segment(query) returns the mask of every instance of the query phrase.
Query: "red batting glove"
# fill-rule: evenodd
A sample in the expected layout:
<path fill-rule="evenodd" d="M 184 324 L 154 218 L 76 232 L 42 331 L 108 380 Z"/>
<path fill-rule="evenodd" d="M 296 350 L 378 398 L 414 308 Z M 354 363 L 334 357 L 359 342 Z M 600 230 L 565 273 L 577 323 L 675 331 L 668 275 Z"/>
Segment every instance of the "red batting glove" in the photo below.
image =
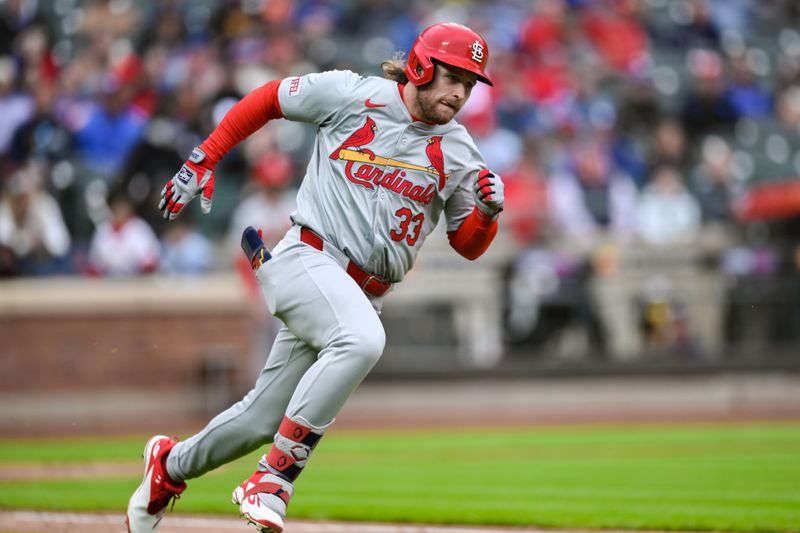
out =
<path fill-rule="evenodd" d="M 189 203 L 196 195 L 201 194 L 201 211 L 207 215 L 211 209 L 214 186 L 214 165 L 201 149 L 197 147 L 175 176 L 167 182 L 161 193 L 161 199 L 157 209 L 164 211 L 164 217 L 173 220 L 178 217 L 185 205 Z"/>
<path fill-rule="evenodd" d="M 476 174 L 473 184 L 473 195 L 478 209 L 483 213 L 493 219 L 504 209 L 504 185 L 499 176 L 486 169 L 483 169 Z"/>

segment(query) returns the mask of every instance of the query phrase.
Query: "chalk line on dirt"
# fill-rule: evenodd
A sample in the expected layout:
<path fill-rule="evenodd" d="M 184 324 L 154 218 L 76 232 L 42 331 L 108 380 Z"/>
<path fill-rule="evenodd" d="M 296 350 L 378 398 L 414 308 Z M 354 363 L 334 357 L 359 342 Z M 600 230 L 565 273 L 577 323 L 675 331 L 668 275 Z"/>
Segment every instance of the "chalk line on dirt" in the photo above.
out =
<path fill-rule="evenodd" d="M 16 533 L 124 533 L 126 529 L 124 523 L 124 513 L 110 514 L 20 511 L 0 511 L 0 531 L 12 531 Z M 556 533 L 549 530 L 512 528 L 420 525 L 313 521 L 295 520 L 289 519 L 286 525 L 286 533 Z M 255 528 L 239 518 L 206 517 L 171 514 L 165 517 L 159 529 L 159 533 L 196 533 L 255 532 Z M 572 533 L 588 533 L 590 532 L 574 531 Z"/>

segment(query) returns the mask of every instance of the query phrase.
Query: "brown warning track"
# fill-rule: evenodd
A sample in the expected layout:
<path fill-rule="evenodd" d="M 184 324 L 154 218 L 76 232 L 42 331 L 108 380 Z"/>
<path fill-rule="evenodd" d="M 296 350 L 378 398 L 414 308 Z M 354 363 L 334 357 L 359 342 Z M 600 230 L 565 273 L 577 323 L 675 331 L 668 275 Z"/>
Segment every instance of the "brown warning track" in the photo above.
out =
<path fill-rule="evenodd" d="M 123 514 L 64 513 L 23 511 L 0 511 L 0 533 L 126 533 Z M 289 533 L 552 533 L 546 530 L 511 528 L 421 525 L 288 520 L 285 531 Z M 253 532 L 257 530 L 240 519 L 181 515 L 166 515 L 159 528 L 159 533 L 200 533 Z"/>

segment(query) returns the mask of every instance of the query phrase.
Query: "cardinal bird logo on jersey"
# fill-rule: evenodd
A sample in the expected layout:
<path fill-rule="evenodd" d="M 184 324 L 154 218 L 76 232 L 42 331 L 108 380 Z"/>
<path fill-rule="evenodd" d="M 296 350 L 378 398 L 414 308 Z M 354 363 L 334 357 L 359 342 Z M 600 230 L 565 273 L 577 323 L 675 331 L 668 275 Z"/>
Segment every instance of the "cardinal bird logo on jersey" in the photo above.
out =
<path fill-rule="evenodd" d="M 374 120 L 367 115 L 365 124 L 350 135 L 329 157 L 335 160 L 339 159 L 339 155 L 340 151 L 345 149 L 354 148 L 360 152 L 371 153 L 374 159 L 374 155 L 371 151 L 360 148 L 374 141 L 375 133 L 378 129 Z"/>
<path fill-rule="evenodd" d="M 439 188 L 440 192 L 444 188 L 446 177 L 444 170 L 444 163 L 441 145 L 442 136 L 434 136 L 427 140 L 426 154 L 431 164 L 431 168 L 435 170 L 439 177 Z"/>

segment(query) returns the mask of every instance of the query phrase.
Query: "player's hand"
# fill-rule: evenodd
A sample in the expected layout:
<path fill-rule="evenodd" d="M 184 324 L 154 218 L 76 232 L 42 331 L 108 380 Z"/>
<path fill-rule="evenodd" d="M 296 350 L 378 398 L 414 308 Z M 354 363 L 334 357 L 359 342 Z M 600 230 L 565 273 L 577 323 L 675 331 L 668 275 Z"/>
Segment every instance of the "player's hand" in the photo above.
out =
<path fill-rule="evenodd" d="M 203 151 L 198 147 L 193 150 L 191 155 L 174 177 L 168 181 L 162 191 L 158 209 L 163 211 L 163 217 L 172 220 L 176 219 L 185 206 L 197 195 L 201 193 L 201 209 L 204 214 L 208 214 L 211 209 L 214 186 L 214 168 Z"/>
<path fill-rule="evenodd" d="M 473 193 L 477 208 L 483 213 L 490 217 L 494 218 L 504 209 L 504 185 L 500 177 L 487 169 L 484 169 L 477 173 L 473 186 Z"/>

